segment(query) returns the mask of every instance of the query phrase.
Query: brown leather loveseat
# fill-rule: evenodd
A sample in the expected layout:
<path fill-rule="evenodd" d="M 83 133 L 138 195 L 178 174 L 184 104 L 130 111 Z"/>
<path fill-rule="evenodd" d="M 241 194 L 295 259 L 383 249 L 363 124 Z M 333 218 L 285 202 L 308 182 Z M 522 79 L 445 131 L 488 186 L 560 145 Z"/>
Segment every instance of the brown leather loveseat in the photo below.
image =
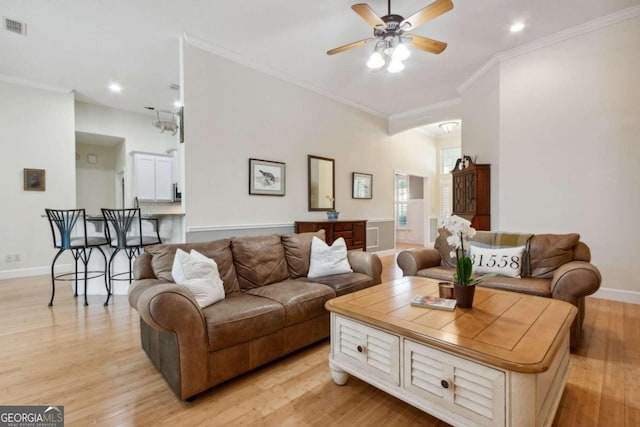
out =
<path fill-rule="evenodd" d="M 524 246 L 523 262 L 521 278 L 497 276 L 484 279 L 480 284 L 481 286 L 564 300 L 578 307 L 578 313 L 571 327 L 570 341 L 572 350 L 579 344 L 585 312 L 585 297 L 597 291 L 601 283 L 601 275 L 598 269 L 590 263 L 591 256 L 589 247 L 579 240 L 579 234 L 521 234 L 478 231 L 470 243 L 486 247 L 505 247 Z M 404 276 L 421 276 L 441 280 L 452 281 L 455 268 L 455 259 L 450 257 L 451 250 L 447 243 L 447 232 L 442 228 L 433 248 L 422 248 L 403 251 L 397 256 L 397 262 Z"/>
<path fill-rule="evenodd" d="M 233 238 L 204 243 L 157 245 L 148 247 L 136 260 L 134 270 L 135 280 L 129 290 L 129 304 L 139 312 L 142 347 L 180 399 L 187 399 L 213 386 L 329 336 L 330 329 L 329 315 L 324 306 L 326 301 L 334 297 L 380 283 L 382 265 L 377 255 L 359 251 L 348 251 L 348 260 L 354 272 L 308 279 L 310 249 L 312 236 L 317 236 L 324 240 L 324 230 L 312 233 Z M 171 272 L 175 253 L 178 248 L 188 251 L 193 249 L 216 261 L 225 290 L 225 299 L 201 309 L 191 293 L 173 282 Z"/>

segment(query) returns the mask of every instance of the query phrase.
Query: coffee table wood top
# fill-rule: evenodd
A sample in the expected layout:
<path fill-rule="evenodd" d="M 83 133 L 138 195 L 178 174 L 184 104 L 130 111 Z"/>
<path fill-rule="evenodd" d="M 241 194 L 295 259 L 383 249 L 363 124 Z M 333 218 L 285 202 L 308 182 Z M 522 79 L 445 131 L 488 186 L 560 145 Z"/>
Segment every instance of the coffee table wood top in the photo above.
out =
<path fill-rule="evenodd" d="M 571 324 L 577 312 L 574 306 L 564 301 L 480 287 L 476 288 L 473 308 L 467 309 L 456 307 L 455 312 L 414 306 L 409 303 L 417 294 L 438 296 L 438 280 L 413 276 L 395 280 L 329 300 L 325 305 L 328 310 L 428 345 L 511 371 L 530 373 L 544 372 L 549 368 L 564 338 L 568 336 Z"/>

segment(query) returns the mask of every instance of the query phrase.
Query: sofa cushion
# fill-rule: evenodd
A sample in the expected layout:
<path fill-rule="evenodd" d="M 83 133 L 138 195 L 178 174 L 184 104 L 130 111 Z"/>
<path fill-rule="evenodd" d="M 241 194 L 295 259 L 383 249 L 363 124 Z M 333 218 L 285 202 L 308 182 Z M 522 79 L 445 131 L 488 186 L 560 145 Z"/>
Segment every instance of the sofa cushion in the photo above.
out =
<path fill-rule="evenodd" d="M 348 261 L 347 248 L 344 238 L 340 237 L 333 242 L 331 246 L 327 245 L 324 241 L 314 237 L 312 238 L 310 264 L 309 269 L 308 278 L 313 278 L 346 273 L 353 271 Z"/>
<path fill-rule="evenodd" d="M 300 280 L 304 280 L 316 283 L 320 283 L 333 288 L 337 296 L 339 296 L 372 286 L 374 282 L 373 278 L 365 274 L 353 272 L 351 273 L 347 273 L 321 277 L 311 279 L 307 278 Z"/>
<path fill-rule="evenodd" d="M 223 300 L 202 310 L 206 321 L 209 339 L 209 351 L 215 351 L 268 335 L 284 327 L 285 309 L 281 304 L 266 298 L 236 292 L 229 295 Z"/>
<path fill-rule="evenodd" d="M 575 233 L 570 234 L 539 234 L 535 235 L 531 238 L 529 248 L 531 271 L 531 277 L 536 278 L 552 278 L 555 271 L 562 265 L 574 259 L 574 248 L 579 241 L 580 235 Z"/>
<path fill-rule="evenodd" d="M 438 236 L 434 244 L 434 248 L 438 250 L 440 254 L 441 258 L 441 265 L 447 267 L 456 267 L 456 257 L 451 255 L 453 248 L 447 243 L 447 237 L 451 234 L 444 228 L 440 228 L 438 231 Z"/>
<path fill-rule="evenodd" d="M 517 292 L 546 297 L 551 297 L 551 280 L 547 279 L 523 278 L 514 278 L 495 276 L 484 279 L 479 285 L 491 288 Z M 418 271 L 416 275 L 439 280 L 452 282 L 455 269 L 447 267 L 433 267 L 424 269 Z M 479 277 L 474 274 L 473 277 Z"/>
<path fill-rule="evenodd" d="M 225 296 L 224 286 L 219 274 L 217 266 L 214 260 L 205 256 L 194 250 L 189 253 L 177 248 L 172 269 L 172 275 L 177 284 L 186 288 L 191 292 L 201 308 L 203 308 L 222 300 Z"/>
<path fill-rule="evenodd" d="M 453 273 L 455 272 L 455 268 L 449 267 L 445 267 L 441 266 L 439 267 L 435 267 L 422 269 L 417 271 L 416 275 L 419 276 L 445 281 L 453 281 Z"/>
<path fill-rule="evenodd" d="M 551 282 L 549 279 L 521 278 L 518 279 L 505 277 L 495 276 L 483 280 L 479 285 L 485 287 L 539 296 L 547 297 L 551 297 L 551 291 L 550 286 Z"/>
<path fill-rule="evenodd" d="M 280 237 L 283 245 L 290 278 L 294 279 L 306 276 L 309 270 L 312 237 L 317 237 L 323 241 L 326 241 L 325 234 L 325 230 L 320 230 L 316 232 L 312 232 L 295 234 L 285 234 Z"/>
<path fill-rule="evenodd" d="M 272 235 L 270 236 L 257 236 L 233 238 L 231 244 L 231 248 L 233 255 L 233 260 L 241 289 L 246 290 L 282 281 L 288 279 L 289 275 L 285 258 L 284 249 L 279 235 Z"/>
<path fill-rule="evenodd" d="M 302 322 L 309 319 L 326 314 L 324 306 L 325 302 L 336 296 L 335 291 L 330 287 L 320 284 L 297 280 L 285 280 L 285 281 L 256 288 L 247 291 L 248 294 L 259 296 L 278 302 L 284 306 L 285 314 L 284 324 L 287 326 Z"/>
<path fill-rule="evenodd" d="M 230 246 L 230 240 L 225 239 L 215 241 L 200 243 L 174 244 L 153 245 L 145 248 L 146 252 L 152 255 L 151 266 L 156 277 L 171 282 L 176 282 L 171 274 L 176 250 L 179 248 L 189 253 L 193 249 L 205 256 L 212 259 L 216 262 L 220 276 L 223 281 L 226 295 L 227 293 L 238 291 L 239 287 Z"/>

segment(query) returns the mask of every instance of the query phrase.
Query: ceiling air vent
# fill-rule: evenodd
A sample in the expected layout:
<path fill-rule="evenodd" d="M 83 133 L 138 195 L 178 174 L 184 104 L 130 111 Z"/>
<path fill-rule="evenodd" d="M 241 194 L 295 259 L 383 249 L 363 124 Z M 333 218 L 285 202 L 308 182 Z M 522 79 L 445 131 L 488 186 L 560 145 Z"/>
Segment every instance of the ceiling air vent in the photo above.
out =
<path fill-rule="evenodd" d="M 26 36 L 26 23 L 21 22 L 8 18 L 4 17 L 6 18 L 3 18 L 4 22 L 4 28 L 8 31 Z"/>
<path fill-rule="evenodd" d="M 179 89 L 180 91 L 180 85 L 175 83 L 171 83 L 169 86 L 169 89 L 178 91 Z"/>

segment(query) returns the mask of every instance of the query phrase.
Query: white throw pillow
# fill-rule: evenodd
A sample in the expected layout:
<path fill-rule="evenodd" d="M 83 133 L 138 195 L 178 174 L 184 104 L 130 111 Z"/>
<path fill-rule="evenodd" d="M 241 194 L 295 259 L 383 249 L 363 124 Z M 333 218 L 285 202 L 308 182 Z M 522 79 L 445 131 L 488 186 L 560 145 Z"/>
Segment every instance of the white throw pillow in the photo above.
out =
<path fill-rule="evenodd" d="M 201 308 L 206 307 L 225 298 L 225 292 L 223 282 L 220 277 L 217 265 L 214 260 L 205 256 L 194 250 L 189 254 L 180 249 L 177 249 L 172 268 L 172 275 L 176 284 L 187 288 L 194 296 Z"/>
<path fill-rule="evenodd" d="M 489 248 L 476 246 L 472 243 L 470 249 L 470 256 L 472 263 L 472 272 L 479 274 L 493 273 L 502 276 L 520 278 L 523 262 L 524 246 L 500 248 Z"/>
<path fill-rule="evenodd" d="M 324 241 L 314 236 L 311 243 L 310 265 L 307 277 L 313 278 L 352 272 L 350 265 L 347 258 L 347 249 L 346 244 L 343 238 L 339 238 L 333 242 L 332 246 L 328 246 Z"/>

